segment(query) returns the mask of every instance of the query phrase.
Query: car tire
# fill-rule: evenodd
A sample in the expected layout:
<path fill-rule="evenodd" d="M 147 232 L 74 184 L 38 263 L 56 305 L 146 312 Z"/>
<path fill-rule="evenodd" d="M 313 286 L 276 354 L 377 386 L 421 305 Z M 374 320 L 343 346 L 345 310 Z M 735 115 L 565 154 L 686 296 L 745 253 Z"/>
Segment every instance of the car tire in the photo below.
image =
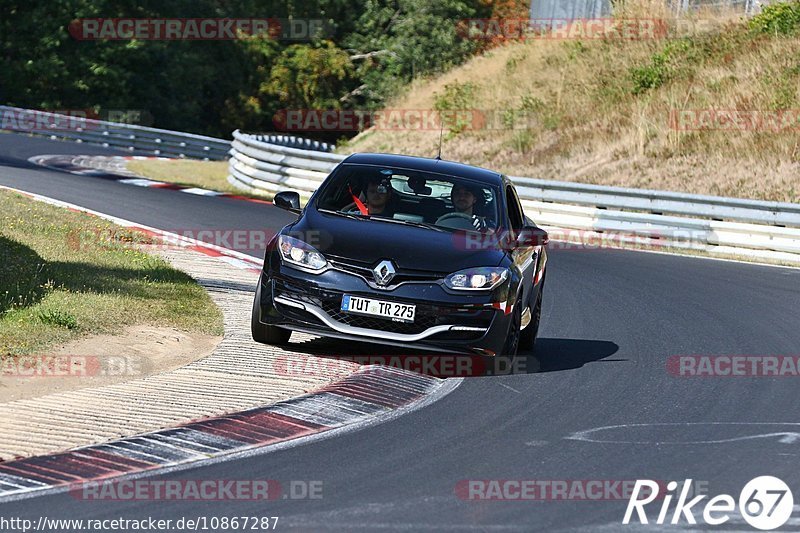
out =
<path fill-rule="evenodd" d="M 261 323 L 259 318 L 260 312 L 261 288 L 261 283 L 259 280 L 254 299 L 251 317 L 251 332 L 253 340 L 262 344 L 281 345 L 287 343 L 291 335 L 291 331 L 281 328 Z"/>
<path fill-rule="evenodd" d="M 534 350 L 540 322 L 544 287 L 544 277 L 540 284 L 539 290 L 534 304 L 531 308 L 531 320 L 526 328 L 521 331 L 519 348 L 523 350 Z"/>

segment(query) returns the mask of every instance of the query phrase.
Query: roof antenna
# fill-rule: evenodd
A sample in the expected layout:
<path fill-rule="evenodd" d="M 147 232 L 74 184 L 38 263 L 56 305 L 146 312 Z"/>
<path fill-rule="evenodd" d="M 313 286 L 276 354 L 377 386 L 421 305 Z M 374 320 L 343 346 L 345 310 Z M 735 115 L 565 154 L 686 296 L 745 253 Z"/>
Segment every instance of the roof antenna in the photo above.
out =
<path fill-rule="evenodd" d="M 441 110 L 439 114 L 440 116 L 440 135 L 438 147 L 438 153 L 435 159 L 437 160 L 441 160 L 442 137 L 443 135 L 444 122 L 442 119 Z"/>

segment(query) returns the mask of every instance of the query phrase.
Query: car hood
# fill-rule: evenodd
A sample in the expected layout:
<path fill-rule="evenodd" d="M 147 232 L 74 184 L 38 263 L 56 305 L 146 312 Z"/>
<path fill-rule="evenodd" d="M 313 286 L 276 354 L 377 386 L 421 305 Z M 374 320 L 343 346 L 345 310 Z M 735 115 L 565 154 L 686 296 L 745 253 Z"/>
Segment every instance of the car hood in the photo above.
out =
<path fill-rule="evenodd" d="M 286 228 L 286 232 L 303 240 L 315 247 L 323 254 L 372 264 L 390 258 L 398 268 L 442 272 L 451 272 L 465 268 L 480 266 L 498 266 L 506 253 L 496 248 L 481 246 L 481 234 L 467 234 L 463 232 L 444 232 L 374 219 L 355 219 L 306 209 L 302 218 L 294 225 Z"/>

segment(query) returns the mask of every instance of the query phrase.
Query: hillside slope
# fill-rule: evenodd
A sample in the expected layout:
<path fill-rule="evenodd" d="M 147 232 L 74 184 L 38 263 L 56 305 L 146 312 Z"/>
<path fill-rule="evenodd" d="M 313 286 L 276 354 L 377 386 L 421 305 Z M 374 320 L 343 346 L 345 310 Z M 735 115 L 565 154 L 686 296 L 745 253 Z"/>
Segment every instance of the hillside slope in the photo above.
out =
<path fill-rule="evenodd" d="M 800 202 L 800 37 L 800 2 L 772 7 L 750 21 L 729 17 L 696 15 L 694 19 L 667 22 L 668 31 L 656 38 L 626 39 L 530 39 L 496 48 L 435 79 L 417 81 L 390 108 L 397 110 L 466 110 L 464 120 L 447 123 L 442 157 L 497 169 L 511 175 L 750 198 Z M 371 128 L 340 147 L 340 152 L 385 151 L 434 156 L 440 133 L 434 128 L 423 129 L 413 126 L 397 129 Z"/>

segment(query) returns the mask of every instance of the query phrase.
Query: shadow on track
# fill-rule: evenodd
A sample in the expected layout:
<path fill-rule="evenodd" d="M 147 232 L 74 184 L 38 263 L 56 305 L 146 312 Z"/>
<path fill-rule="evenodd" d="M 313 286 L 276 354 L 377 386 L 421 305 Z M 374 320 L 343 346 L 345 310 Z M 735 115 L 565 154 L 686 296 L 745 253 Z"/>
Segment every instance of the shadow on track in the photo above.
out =
<path fill-rule="evenodd" d="M 495 357 L 416 350 L 410 347 L 400 347 L 322 337 L 317 337 L 306 341 L 290 342 L 287 348 L 300 353 L 299 357 L 315 356 L 326 359 L 353 362 L 364 365 L 374 364 L 392 367 L 440 378 L 501 376 L 562 371 L 580 368 L 586 364 L 598 361 L 625 361 L 616 359 L 611 360 L 605 359 L 618 352 L 618 345 L 610 341 L 577 339 L 537 338 L 535 353 L 520 353 L 516 358 L 500 355 Z M 323 364 L 318 368 L 311 365 L 315 370 L 322 371 L 327 367 Z"/>
<path fill-rule="evenodd" d="M 615 342 L 598 340 L 547 338 L 538 338 L 535 347 L 535 354 L 529 354 L 525 365 L 530 373 L 537 373 L 561 371 L 582 368 L 585 364 L 603 360 L 610 362 L 626 361 L 624 359 L 605 360 L 619 350 L 619 346 Z M 520 358 L 524 357 L 521 353 Z"/>
<path fill-rule="evenodd" d="M 5 167 L 19 168 L 30 169 L 39 169 L 43 168 L 23 159 L 3 157 L 0 157 L 0 166 Z"/>

